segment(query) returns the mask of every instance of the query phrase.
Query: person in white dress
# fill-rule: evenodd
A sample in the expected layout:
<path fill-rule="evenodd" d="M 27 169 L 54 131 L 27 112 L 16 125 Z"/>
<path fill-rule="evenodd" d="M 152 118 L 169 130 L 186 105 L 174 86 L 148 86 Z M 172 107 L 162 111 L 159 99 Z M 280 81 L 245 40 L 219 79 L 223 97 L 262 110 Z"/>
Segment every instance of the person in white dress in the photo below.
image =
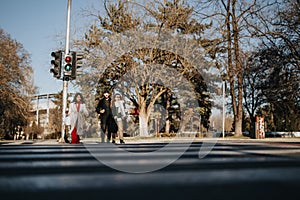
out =
<path fill-rule="evenodd" d="M 84 116 L 88 117 L 88 112 L 83 97 L 81 93 L 76 93 L 72 102 L 70 103 L 69 108 L 70 125 L 71 127 L 72 144 L 79 144 L 80 142 L 80 136 L 82 136 L 84 132 L 83 128 L 84 120 Z"/>

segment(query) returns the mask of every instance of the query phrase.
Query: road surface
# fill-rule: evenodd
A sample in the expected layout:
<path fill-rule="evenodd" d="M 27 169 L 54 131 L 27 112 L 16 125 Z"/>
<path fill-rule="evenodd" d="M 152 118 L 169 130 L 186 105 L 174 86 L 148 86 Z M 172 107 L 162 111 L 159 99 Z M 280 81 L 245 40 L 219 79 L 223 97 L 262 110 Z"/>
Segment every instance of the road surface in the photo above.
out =
<path fill-rule="evenodd" d="M 178 141 L 169 148 L 164 148 L 169 144 L 165 141 L 158 140 L 152 141 L 129 141 L 124 145 L 113 145 L 87 141 L 77 145 L 62 144 L 47 141 L 33 142 L 28 141 L 8 142 L 0 142 L 0 199 L 41 199 L 45 200 L 74 199 L 98 199 L 102 200 L 113 199 L 219 199 L 279 199 L 298 198 L 300 183 L 300 140 L 285 139 L 277 140 L 238 140 L 222 139 L 210 144 L 209 141 L 199 140 L 188 143 L 184 141 Z M 201 156 L 205 144 L 209 152 Z M 180 155 L 178 159 L 170 162 L 176 155 Z"/>

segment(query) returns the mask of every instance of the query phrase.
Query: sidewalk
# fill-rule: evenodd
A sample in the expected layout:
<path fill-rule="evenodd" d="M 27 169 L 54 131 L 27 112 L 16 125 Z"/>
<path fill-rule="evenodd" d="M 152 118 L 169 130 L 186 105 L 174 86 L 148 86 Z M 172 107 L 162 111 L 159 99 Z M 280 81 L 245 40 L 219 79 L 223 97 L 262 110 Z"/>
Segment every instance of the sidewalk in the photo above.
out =
<path fill-rule="evenodd" d="M 213 142 L 222 143 L 230 142 L 253 143 L 274 142 L 278 142 L 285 143 L 283 142 L 294 143 L 299 143 L 298 145 L 300 146 L 300 139 L 299 137 L 289 138 L 273 138 L 257 139 L 253 139 L 245 137 L 238 138 L 234 137 L 216 138 L 203 138 L 181 137 L 172 138 L 166 137 L 151 137 L 147 138 L 133 137 L 125 137 L 125 142 L 126 144 L 149 143 L 159 143 L 182 142 Z M 72 145 L 67 143 L 62 143 L 55 139 L 48 139 L 46 140 L 2 140 L 0 141 L 0 145 Z M 83 143 L 99 143 L 101 142 L 100 138 L 84 138 L 80 141 Z M 116 140 L 117 144 L 119 143 L 119 140 Z"/>

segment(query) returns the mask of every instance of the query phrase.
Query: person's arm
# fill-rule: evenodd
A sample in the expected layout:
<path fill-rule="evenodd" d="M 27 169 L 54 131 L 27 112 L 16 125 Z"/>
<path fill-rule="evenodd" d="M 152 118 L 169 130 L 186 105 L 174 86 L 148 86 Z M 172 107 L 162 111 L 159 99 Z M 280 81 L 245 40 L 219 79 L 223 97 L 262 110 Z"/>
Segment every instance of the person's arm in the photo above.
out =
<path fill-rule="evenodd" d="M 104 104 L 102 100 L 100 100 L 96 108 L 96 112 L 99 114 L 103 114 L 105 112 L 104 105 L 102 104 Z"/>
<path fill-rule="evenodd" d="M 86 107 L 86 104 L 82 104 L 83 106 L 83 110 L 82 110 L 85 116 L 87 117 L 89 115 L 88 111 Z"/>
<path fill-rule="evenodd" d="M 71 106 L 75 103 L 70 103 L 69 106 L 69 115 L 73 114 L 75 112 L 74 107 L 75 106 Z"/>
<path fill-rule="evenodd" d="M 127 112 L 125 101 L 123 101 L 123 105 L 125 116 L 122 116 L 125 118 L 128 114 L 128 110 Z"/>
<path fill-rule="evenodd" d="M 117 117 L 118 113 L 117 112 L 117 108 L 114 104 L 114 102 L 111 108 L 112 114 L 114 117 Z"/>
<path fill-rule="evenodd" d="M 101 106 L 102 108 L 101 104 L 101 100 L 100 99 L 98 103 L 95 111 L 96 111 L 96 113 L 100 114 L 100 110 L 102 109 Z"/>

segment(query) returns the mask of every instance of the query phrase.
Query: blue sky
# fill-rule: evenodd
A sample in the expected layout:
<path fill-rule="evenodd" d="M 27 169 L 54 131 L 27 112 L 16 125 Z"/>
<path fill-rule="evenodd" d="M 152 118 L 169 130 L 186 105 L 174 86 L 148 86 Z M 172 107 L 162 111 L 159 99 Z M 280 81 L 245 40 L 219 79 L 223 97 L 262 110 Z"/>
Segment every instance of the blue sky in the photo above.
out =
<path fill-rule="evenodd" d="M 51 52 L 60 49 L 65 49 L 66 15 L 67 17 L 67 4 L 68 0 L 0 0 L 0 27 L 14 39 L 21 43 L 31 56 L 31 64 L 34 70 L 34 82 L 38 89 L 38 94 L 55 93 L 62 90 L 62 81 L 55 79 L 49 71 L 51 67 L 50 62 L 52 58 L 50 55 Z M 79 37 L 81 36 L 75 35 L 89 25 L 89 20 L 83 15 L 86 14 L 85 10 L 97 5 L 103 5 L 101 0 L 72 0 L 71 19 L 71 34 L 70 38 Z M 69 91 L 73 91 L 72 84 L 69 84 Z"/>

